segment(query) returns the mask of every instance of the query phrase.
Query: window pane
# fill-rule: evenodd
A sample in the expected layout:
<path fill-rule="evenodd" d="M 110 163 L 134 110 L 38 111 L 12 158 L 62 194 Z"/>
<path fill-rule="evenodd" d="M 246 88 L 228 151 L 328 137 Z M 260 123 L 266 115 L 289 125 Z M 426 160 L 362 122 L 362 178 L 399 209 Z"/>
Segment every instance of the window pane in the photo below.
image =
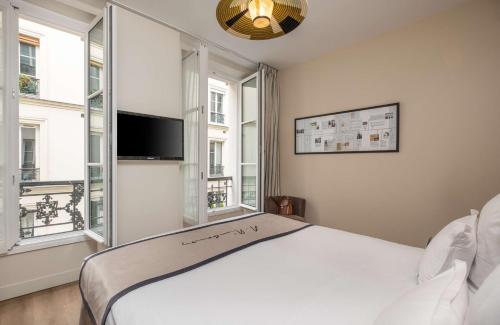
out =
<path fill-rule="evenodd" d="M 93 166 L 89 168 L 90 192 L 90 209 L 89 214 L 90 218 L 89 223 L 90 229 L 101 235 L 103 235 L 103 194 L 103 168 L 100 166 Z"/>
<path fill-rule="evenodd" d="M 241 202 L 246 205 L 253 207 L 256 207 L 256 187 L 257 175 L 256 171 L 257 169 L 255 165 L 243 165 L 242 168 L 242 183 Z"/>
<path fill-rule="evenodd" d="M 216 143 L 216 165 L 222 165 L 222 144 L 223 143 L 220 142 Z"/>
<path fill-rule="evenodd" d="M 84 196 L 84 133 L 85 121 L 82 109 L 69 110 L 65 108 L 66 104 L 83 104 L 81 95 L 84 90 L 81 81 L 81 75 L 70 71 L 84 71 L 85 65 L 83 58 L 84 42 L 80 36 L 35 21 L 19 18 L 19 30 L 30 34 L 44 34 L 43 50 L 47 58 L 63 57 L 61 60 L 51 60 L 48 69 L 50 77 L 41 80 L 51 92 L 39 93 L 39 83 L 35 76 L 37 62 L 36 58 L 37 46 L 19 43 L 20 61 L 19 91 L 23 95 L 36 95 L 48 105 L 43 105 L 37 100 L 19 100 L 19 108 L 20 123 L 18 153 L 20 158 L 18 167 L 20 176 L 19 189 L 19 220 L 21 237 L 34 237 L 72 231 L 83 230 L 86 211 Z M 62 79 L 64 87 L 60 87 Z M 65 53 L 60 53 L 63 48 Z"/>
<path fill-rule="evenodd" d="M 242 85 L 242 118 L 241 122 L 256 121 L 258 117 L 258 100 L 257 83 L 257 79 L 253 78 Z"/>
<path fill-rule="evenodd" d="M 92 134 L 90 137 L 90 144 L 89 153 L 90 157 L 89 158 L 91 163 L 101 163 L 101 137 L 100 135 Z"/>
<path fill-rule="evenodd" d="M 258 139 L 256 122 L 247 123 L 242 125 L 242 149 L 241 147 L 242 153 L 242 163 L 257 163 L 257 145 Z"/>
<path fill-rule="evenodd" d="M 103 34 L 104 36 L 103 27 L 103 20 L 100 20 L 89 33 L 89 61 L 90 59 L 88 70 L 89 68 L 88 93 L 89 95 L 101 89 L 100 80 L 100 67 L 95 64 L 102 65 L 104 61 Z"/>

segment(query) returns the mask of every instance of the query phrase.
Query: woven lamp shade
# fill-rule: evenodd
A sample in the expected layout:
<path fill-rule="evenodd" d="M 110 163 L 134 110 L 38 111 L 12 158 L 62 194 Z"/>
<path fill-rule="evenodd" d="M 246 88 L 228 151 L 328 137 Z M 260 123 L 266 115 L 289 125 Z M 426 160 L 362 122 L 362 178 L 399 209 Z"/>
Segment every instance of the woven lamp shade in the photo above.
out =
<path fill-rule="evenodd" d="M 248 6 L 250 0 L 220 0 L 216 12 L 217 19 L 221 27 L 228 32 L 238 37 L 251 40 L 264 40 L 276 38 L 282 36 L 291 32 L 299 26 L 304 20 L 307 14 L 308 7 L 307 0 L 273 0 L 274 4 L 269 26 L 262 28 L 255 27 Z"/>

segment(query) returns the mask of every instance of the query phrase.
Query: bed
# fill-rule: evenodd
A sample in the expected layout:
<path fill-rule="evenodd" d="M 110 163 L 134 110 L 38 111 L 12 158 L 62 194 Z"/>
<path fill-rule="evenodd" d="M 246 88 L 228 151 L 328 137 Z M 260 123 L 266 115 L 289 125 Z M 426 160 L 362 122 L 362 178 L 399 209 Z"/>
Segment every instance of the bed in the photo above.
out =
<path fill-rule="evenodd" d="M 417 285 L 418 265 L 424 249 L 406 246 L 324 227 L 306 225 L 295 220 L 294 229 L 279 236 L 268 236 L 241 249 L 235 249 L 225 255 L 166 278 L 144 283 L 127 290 L 111 303 L 104 317 L 93 322 L 107 325 L 168 324 L 335 324 L 366 325 L 372 324 L 383 309 L 405 292 Z M 97 269 L 90 275 L 85 275 L 84 266 L 80 283 L 84 300 L 92 316 L 96 318 L 88 304 L 89 297 L 101 296 L 105 283 L 91 285 L 84 283 L 102 276 L 102 269 Z M 225 221 L 219 227 L 239 227 L 239 222 L 251 222 L 271 215 L 254 214 L 250 216 L 233 218 Z M 208 231 L 220 223 L 214 223 L 206 226 L 184 230 L 184 235 L 197 237 L 197 232 Z M 135 244 L 118 249 L 124 252 Z M 204 248 L 211 245 L 210 241 L 203 241 Z"/>

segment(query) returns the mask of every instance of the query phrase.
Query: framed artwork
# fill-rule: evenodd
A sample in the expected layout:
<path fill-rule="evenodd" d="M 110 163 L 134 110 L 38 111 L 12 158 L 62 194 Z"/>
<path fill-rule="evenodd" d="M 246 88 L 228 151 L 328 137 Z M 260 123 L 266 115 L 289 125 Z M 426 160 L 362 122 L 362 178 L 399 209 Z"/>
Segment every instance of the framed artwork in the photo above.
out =
<path fill-rule="evenodd" d="M 383 105 L 332 113 L 295 119 L 295 154 L 333 154 L 356 153 L 370 153 L 399 152 L 399 137 L 400 103 Z"/>

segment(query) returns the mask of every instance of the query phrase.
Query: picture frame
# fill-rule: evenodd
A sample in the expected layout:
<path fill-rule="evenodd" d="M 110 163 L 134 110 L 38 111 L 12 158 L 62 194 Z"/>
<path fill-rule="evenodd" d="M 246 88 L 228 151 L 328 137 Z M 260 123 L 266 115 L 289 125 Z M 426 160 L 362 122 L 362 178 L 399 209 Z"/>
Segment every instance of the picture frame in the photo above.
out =
<path fill-rule="evenodd" d="M 294 122 L 294 149 L 296 155 L 317 154 L 375 153 L 383 153 L 400 152 L 400 102 L 368 107 L 318 115 L 296 118 Z"/>

